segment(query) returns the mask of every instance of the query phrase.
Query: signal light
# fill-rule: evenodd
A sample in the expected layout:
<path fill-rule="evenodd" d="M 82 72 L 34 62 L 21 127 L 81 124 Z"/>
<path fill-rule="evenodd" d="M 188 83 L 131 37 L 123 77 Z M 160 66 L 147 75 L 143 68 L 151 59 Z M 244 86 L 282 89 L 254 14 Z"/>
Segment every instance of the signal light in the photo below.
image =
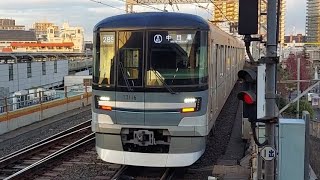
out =
<path fill-rule="evenodd" d="M 238 99 L 243 101 L 248 105 L 252 105 L 256 103 L 256 97 L 255 93 L 248 91 L 243 91 L 238 94 Z"/>
<path fill-rule="evenodd" d="M 253 104 L 254 102 L 252 98 L 247 94 L 244 94 L 244 98 L 243 96 L 245 103 L 249 104 Z"/>
<path fill-rule="evenodd" d="M 242 83 L 242 85 L 243 91 L 239 92 L 238 95 L 238 99 L 242 101 L 243 101 L 243 116 L 244 118 L 248 118 L 250 122 L 257 121 L 257 101 L 256 103 L 257 94 L 256 96 L 257 90 L 257 74 L 255 70 L 251 69 L 245 69 L 238 72 L 238 76 Z"/>

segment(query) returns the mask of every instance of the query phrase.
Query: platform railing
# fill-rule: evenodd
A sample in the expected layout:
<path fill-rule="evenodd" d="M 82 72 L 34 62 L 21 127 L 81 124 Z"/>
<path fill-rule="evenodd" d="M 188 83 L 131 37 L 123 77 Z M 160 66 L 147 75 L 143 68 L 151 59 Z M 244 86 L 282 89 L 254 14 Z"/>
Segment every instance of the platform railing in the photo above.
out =
<path fill-rule="evenodd" d="M 90 84 L 76 84 L 76 85 L 60 87 L 61 88 L 49 89 L 45 89 L 43 92 L 42 90 L 37 92 L 29 93 L 24 94 L 26 95 L 19 96 L 15 96 L 0 98 L 0 114 L 2 113 L 6 113 L 20 109 L 33 106 L 60 99 L 67 99 L 74 96 L 82 95 L 89 101 L 88 97 L 90 96 L 92 89 Z M 37 91 L 37 88 L 33 90 Z"/>

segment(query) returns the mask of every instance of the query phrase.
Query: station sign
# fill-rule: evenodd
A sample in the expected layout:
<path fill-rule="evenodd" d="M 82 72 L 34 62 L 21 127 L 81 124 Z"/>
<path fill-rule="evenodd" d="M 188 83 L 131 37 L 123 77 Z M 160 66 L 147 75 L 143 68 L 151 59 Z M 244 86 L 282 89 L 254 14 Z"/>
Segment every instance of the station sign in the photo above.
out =
<path fill-rule="evenodd" d="M 276 156 L 276 151 L 273 147 L 267 146 L 265 146 L 265 148 L 264 146 L 260 152 L 260 156 L 266 161 L 270 161 L 273 160 Z"/>

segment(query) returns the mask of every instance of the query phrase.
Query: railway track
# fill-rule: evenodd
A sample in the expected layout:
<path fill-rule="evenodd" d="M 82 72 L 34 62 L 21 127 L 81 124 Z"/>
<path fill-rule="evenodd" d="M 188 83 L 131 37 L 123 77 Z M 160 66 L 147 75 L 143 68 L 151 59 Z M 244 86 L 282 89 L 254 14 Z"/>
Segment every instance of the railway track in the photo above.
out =
<path fill-rule="evenodd" d="M 118 170 L 111 179 L 112 180 L 171 180 L 175 177 L 176 173 L 176 169 L 174 168 L 148 168 L 144 167 L 128 166 L 122 166 L 122 167 L 118 169 Z"/>
<path fill-rule="evenodd" d="M 87 145 L 94 142 L 95 137 L 91 130 L 91 120 L 87 121 L 50 137 L 29 146 L 8 155 L 0 158 L 0 179 L 17 179 L 26 178 L 30 173 L 34 174 L 36 170 L 43 167 L 58 158 L 64 155 L 81 146 Z"/>

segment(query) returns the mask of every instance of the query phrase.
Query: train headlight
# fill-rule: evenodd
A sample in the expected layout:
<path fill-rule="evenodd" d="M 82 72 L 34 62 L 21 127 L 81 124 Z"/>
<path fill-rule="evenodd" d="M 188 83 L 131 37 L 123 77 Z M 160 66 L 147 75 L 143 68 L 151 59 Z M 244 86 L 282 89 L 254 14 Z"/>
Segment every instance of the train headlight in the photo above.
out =
<path fill-rule="evenodd" d="M 100 98 L 99 96 L 99 100 L 102 101 L 110 101 L 110 97 L 105 96 L 101 96 Z"/>
<path fill-rule="evenodd" d="M 194 98 L 186 98 L 184 99 L 184 103 L 188 104 L 188 106 L 181 109 L 181 111 L 182 113 L 195 112 L 200 110 L 201 108 L 201 97 L 196 97 Z"/>
<path fill-rule="evenodd" d="M 112 105 L 109 103 L 113 103 L 111 102 L 110 101 L 111 98 L 106 96 L 96 96 L 96 108 L 109 111 L 112 111 Z"/>
<path fill-rule="evenodd" d="M 195 98 L 185 98 L 184 101 L 184 103 L 196 103 L 197 99 Z"/>

